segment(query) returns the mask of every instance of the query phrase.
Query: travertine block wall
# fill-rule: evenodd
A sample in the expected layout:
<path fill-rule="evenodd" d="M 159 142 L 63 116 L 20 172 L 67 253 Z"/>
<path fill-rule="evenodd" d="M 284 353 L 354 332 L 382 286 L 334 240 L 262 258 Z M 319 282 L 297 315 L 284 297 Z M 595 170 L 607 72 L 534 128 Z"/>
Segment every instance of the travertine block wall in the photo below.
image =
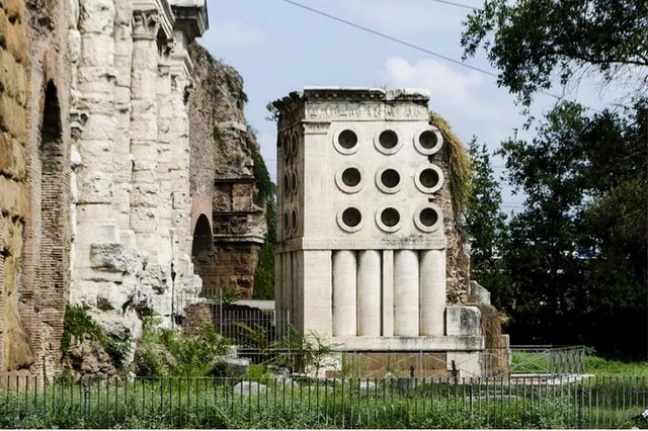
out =
<path fill-rule="evenodd" d="M 75 123 L 73 147 L 74 189 L 73 211 L 75 218 L 72 286 L 70 300 L 90 308 L 93 315 L 112 333 L 129 332 L 136 337 L 141 327 L 139 316 L 142 312 L 151 311 L 161 316 L 169 326 L 176 316 L 183 313 L 177 296 L 197 296 L 201 287 L 200 279 L 194 272 L 191 262 L 192 231 L 189 180 L 190 157 L 187 96 L 190 87 L 193 64 L 188 53 L 189 43 L 205 31 L 207 23 L 205 0 L 112 0 L 71 0 L 75 12 L 70 28 L 70 39 L 76 41 L 72 54 L 73 71 L 72 88 L 74 102 L 71 113 Z"/>
<path fill-rule="evenodd" d="M 329 88 L 307 88 L 274 103 L 280 111 L 278 145 L 278 240 L 276 298 L 278 309 L 290 311 L 292 321 L 305 335 L 312 331 L 340 343 L 348 350 L 380 350 L 475 351 L 484 348 L 479 326 L 478 310 L 466 309 L 466 313 L 478 316 L 470 331 L 456 329 L 457 321 L 446 321 L 446 305 L 455 301 L 449 301 L 448 279 L 454 279 L 453 269 L 447 265 L 448 235 L 457 236 L 453 213 L 445 211 L 453 204 L 447 178 L 447 160 L 442 133 L 429 122 L 428 95 L 417 91 L 397 90 Z"/>
<path fill-rule="evenodd" d="M 23 233 L 29 205 L 28 200 L 27 169 L 27 132 L 26 121 L 28 117 L 27 107 L 29 80 L 26 52 L 26 19 L 23 2 L 13 2 L 9 5 L 3 3 L 0 7 L 0 65 L 0 271 L 0 371 L 14 370 L 20 367 L 29 366 L 33 359 L 31 353 L 22 358 L 16 358 L 15 351 L 24 351 L 30 347 L 23 328 L 19 324 L 21 320 L 18 309 L 18 280 L 24 243 Z"/>
<path fill-rule="evenodd" d="M 0 250 L 1 257 L 0 294 L 0 372 L 55 371 L 58 366 L 64 309 L 68 299 L 70 268 L 70 225 L 69 198 L 70 194 L 69 127 L 67 117 L 69 81 L 67 25 L 69 11 L 67 2 L 48 0 L 38 2 L 15 0 L 0 3 Z"/>

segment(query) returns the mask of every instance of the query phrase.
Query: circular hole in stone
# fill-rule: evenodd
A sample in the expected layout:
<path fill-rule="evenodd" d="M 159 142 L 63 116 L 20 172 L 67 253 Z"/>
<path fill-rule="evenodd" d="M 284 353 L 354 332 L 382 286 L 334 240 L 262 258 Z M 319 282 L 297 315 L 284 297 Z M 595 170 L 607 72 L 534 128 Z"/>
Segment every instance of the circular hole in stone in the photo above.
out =
<path fill-rule="evenodd" d="M 437 211 L 432 208 L 426 208 L 421 211 L 419 216 L 421 224 L 427 227 L 431 227 L 435 225 L 438 220 L 438 216 Z"/>
<path fill-rule="evenodd" d="M 338 137 L 338 142 L 341 147 L 348 150 L 356 146 L 358 141 L 357 135 L 352 130 L 348 130 L 348 129 L 341 132 Z"/>
<path fill-rule="evenodd" d="M 360 183 L 361 179 L 361 175 L 360 171 L 356 168 L 348 168 L 343 171 L 342 176 L 342 180 L 345 185 L 351 187 L 355 187 Z"/>
<path fill-rule="evenodd" d="M 285 213 L 283 219 L 283 221 L 284 231 L 287 232 L 290 230 L 289 219 L 289 217 L 287 213 Z"/>
<path fill-rule="evenodd" d="M 397 225 L 400 221 L 400 215 L 398 211 L 394 208 L 389 207 L 383 210 L 380 217 L 383 224 L 388 227 L 393 227 Z"/>
<path fill-rule="evenodd" d="M 379 142 L 382 147 L 386 149 L 392 149 L 396 147 L 398 143 L 398 136 L 395 131 L 389 130 L 385 130 L 380 134 L 379 138 Z"/>
<path fill-rule="evenodd" d="M 439 180 L 439 176 L 437 172 L 433 169 L 424 169 L 419 176 L 419 180 L 422 186 L 426 188 L 434 188 L 438 184 Z"/>
<path fill-rule="evenodd" d="M 392 188 L 397 187 L 400 182 L 400 175 L 397 170 L 391 169 L 387 169 L 382 172 L 380 178 L 381 182 L 385 187 Z"/>
<path fill-rule="evenodd" d="M 293 230 L 297 231 L 297 215 L 296 211 L 293 210 L 291 215 L 292 221 L 292 226 Z"/>
<path fill-rule="evenodd" d="M 342 220 L 344 224 L 350 227 L 355 227 L 359 225 L 362 219 L 362 216 L 360 212 L 357 208 L 350 207 L 345 210 L 342 214 Z"/>
<path fill-rule="evenodd" d="M 292 190 L 292 189 L 289 172 L 284 175 L 284 195 L 286 196 L 290 194 Z"/>
<path fill-rule="evenodd" d="M 295 158 L 297 157 L 299 150 L 299 138 L 296 132 L 294 136 L 293 134 L 291 150 L 291 155 Z"/>
<path fill-rule="evenodd" d="M 293 172 L 291 177 L 292 185 L 292 192 L 295 194 L 297 194 L 299 187 L 299 183 L 296 172 Z"/>
<path fill-rule="evenodd" d="M 423 131 L 419 137 L 419 142 L 422 148 L 429 150 L 433 149 L 438 143 L 438 138 L 436 134 L 432 131 Z"/>

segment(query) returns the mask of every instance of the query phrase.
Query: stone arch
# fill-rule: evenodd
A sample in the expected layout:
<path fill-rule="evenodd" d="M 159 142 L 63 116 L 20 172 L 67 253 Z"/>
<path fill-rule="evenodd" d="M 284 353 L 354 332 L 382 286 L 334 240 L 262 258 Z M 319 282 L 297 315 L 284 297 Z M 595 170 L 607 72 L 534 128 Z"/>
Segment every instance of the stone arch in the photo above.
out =
<path fill-rule="evenodd" d="M 217 262 L 212 229 L 209 218 L 205 214 L 201 214 L 196 221 L 193 233 L 192 252 L 192 260 L 197 274 L 202 278 L 203 284 L 203 295 L 207 297 L 215 297 L 219 295 L 217 277 L 218 279 Z"/>
<path fill-rule="evenodd" d="M 40 319 L 46 326 L 46 336 L 51 341 L 44 343 L 46 354 L 55 355 L 63 333 L 63 317 L 69 294 L 70 234 L 69 218 L 70 214 L 70 164 L 63 134 L 62 116 L 57 87 L 53 81 L 49 80 L 46 85 L 41 124 L 37 166 L 40 170 L 40 240 L 39 263 L 37 269 L 37 291 L 34 295 L 38 303 Z M 37 347 L 41 340 L 35 340 Z"/>
<path fill-rule="evenodd" d="M 192 248 L 192 257 L 197 258 L 201 253 L 210 252 L 214 250 L 212 229 L 209 220 L 205 214 L 201 214 L 197 220 L 194 228 Z"/>

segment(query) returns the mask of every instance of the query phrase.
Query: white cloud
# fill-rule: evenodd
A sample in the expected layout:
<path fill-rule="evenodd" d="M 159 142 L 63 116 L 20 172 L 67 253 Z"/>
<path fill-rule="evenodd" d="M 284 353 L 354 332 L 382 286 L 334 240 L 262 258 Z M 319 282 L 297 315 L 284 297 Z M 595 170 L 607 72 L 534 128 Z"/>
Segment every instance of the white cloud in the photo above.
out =
<path fill-rule="evenodd" d="M 466 144 L 472 136 L 477 136 L 480 142 L 486 142 L 492 148 L 497 147 L 502 140 L 510 136 L 513 129 L 520 126 L 519 108 L 513 104 L 513 99 L 504 89 L 498 89 L 494 80 L 473 70 L 459 70 L 433 59 L 426 59 L 413 63 L 398 56 L 386 60 L 383 68 L 378 74 L 378 86 L 383 84 L 390 88 L 424 88 L 430 92 L 429 107 L 447 120 L 459 136 Z"/>
<path fill-rule="evenodd" d="M 386 60 L 384 69 L 379 73 L 379 79 L 386 83 L 388 87 L 397 88 L 412 87 L 429 89 L 431 96 L 431 103 L 446 106 L 462 106 L 470 103 L 473 98 L 471 94 L 482 85 L 482 77 L 477 71 L 469 71 L 465 73 L 459 72 L 436 60 L 421 60 L 414 64 L 410 64 L 408 60 L 398 57 L 393 57 Z"/>
<path fill-rule="evenodd" d="M 456 32 L 459 27 L 459 23 L 467 16 L 470 11 L 446 5 L 432 3 L 428 0 L 339 0 L 337 8 L 352 16 L 349 18 L 360 18 L 377 31 L 396 32 L 404 34 L 413 33 L 447 31 Z"/>
<path fill-rule="evenodd" d="M 249 49 L 263 45 L 267 40 L 267 35 L 265 31 L 255 26 L 246 24 L 240 21 L 223 21 L 210 24 L 210 31 L 205 35 L 209 40 L 209 46 L 215 48 Z"/>

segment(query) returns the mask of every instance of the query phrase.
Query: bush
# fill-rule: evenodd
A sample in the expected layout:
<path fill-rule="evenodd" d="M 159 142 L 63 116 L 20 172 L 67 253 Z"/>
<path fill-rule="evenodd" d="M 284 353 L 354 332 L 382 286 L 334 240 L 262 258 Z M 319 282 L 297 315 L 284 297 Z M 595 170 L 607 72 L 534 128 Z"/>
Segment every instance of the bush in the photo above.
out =
<path fill-rule="evenodd" d="M 61 351 L 64 358 L 69 356 L 72 340 L 82 340 L 86 335 L 90 337 L 92 343 L 103 349 L 108 353 L 115 368 L 122 369 L 129 354 L 131 349 L 131 338 L 129 334 L 125 334 L 121 338 L 107 335 L 103 328 L 93 320 L 84 307 L 80 305 L 68 305 L 65 310 L 63 335 L 61 342 Z"/>
<path fill-rule="evenodd" d="M 137 345 L 132 370 L 139 376 L 189 376 L 200 377 L 210 375 L 214 357 L 225 354 L 230 342 L 218 334 L 212 326 L 203 326 L 196 337 L 187 337 L 176 330 L 159 327 L 159 321 L 154 318 L 145 318 L 142 336 Z"/>

